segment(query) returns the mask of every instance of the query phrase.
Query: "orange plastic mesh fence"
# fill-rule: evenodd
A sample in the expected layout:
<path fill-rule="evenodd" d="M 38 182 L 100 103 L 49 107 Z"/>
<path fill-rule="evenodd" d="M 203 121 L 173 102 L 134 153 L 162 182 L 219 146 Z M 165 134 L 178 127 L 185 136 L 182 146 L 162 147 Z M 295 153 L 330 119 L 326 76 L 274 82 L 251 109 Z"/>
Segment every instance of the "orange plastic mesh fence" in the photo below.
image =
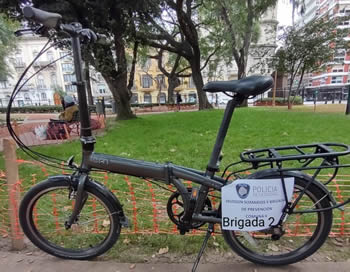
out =
<path fill-rule="evenodd" d="M 123 228 L 123 233 L 134 234 L 153 234 L 157 233 L 174 234 L 178 233 L 177 227 L 169 219 L 167 213 L 167 202 L 171 193 L 150 182 L 137 178 L 100 172 L 92 172 L 92 178 L 102 183 L 112 191 L 118 198 L 123 205 L 124 212 L 128 217 L 131 223 L 131 228 Z M 65 172 L 62 170 L 55 170 L 47 168 L 35 162 L 30 161 L 18 160 L 20 169 L 20 178 L 13 190 L 20 190 L 22 195 L 35 184 L 45 179 L 48 175 L 61 174 Z M 0 169 L 0 236 L 5 237 L 10 236 L 9 216 L 9 212 L 16 214 L 16 230 L 13 238 L 17 239 L 21 238 L 18 216 L 17 217 L 19 203 L 14 203 L 15 208 L 12 212 L 8 210 L 8 205 L 9 201 L 17 201 L 12 197 L 13 193 L 8 191 L 5 174 Z M 334 218 L 332 230 L 330 236 L 335 236 L 350 237 L 350 209 L 346 207 L 345 211 L 334 210 Z M 340 202 L 350 198 L 350 175 L 338 175 L 337 179 L 331 182 L 328 186 L 336 200 Z M 287 235 L 294 236 L 306 236 L 310 235 L 315 224 L 310 223 L 300 220 L 301 216 L 296 214 L 293 224 L 293 229 L 286 229 Z M 54 225 L 58 228 L 59 208 L 56 202 L 56 196 L 53 194 L 48 206 L 53 208 L 51 212 L 55 219 Z M 210 199 L 213 206 L 218 207 L 220 200 L 218 193 L 210 192 Z M 96 215 L 96 203 L 92 201 L 86 204 L 91 206 L 94 212 L 96 226 L 99 219 Z M 310 203 L 306 203 L 300 202 L 300 208 L 308 208 Z M 203 230 L 192 230 L 191 235 L 201 234 Z M 176 191 L 172 186 L 162 185 L 172 191 Z M 320 179 L 327 180 L 328 174 L 318 178 Z M 184 181 L 190 188 L 191 182 Z M 34 208 L 34 220 L 36 220 L 36 211 Z M 176 212 L 176 206 L 172 209 Z"/>

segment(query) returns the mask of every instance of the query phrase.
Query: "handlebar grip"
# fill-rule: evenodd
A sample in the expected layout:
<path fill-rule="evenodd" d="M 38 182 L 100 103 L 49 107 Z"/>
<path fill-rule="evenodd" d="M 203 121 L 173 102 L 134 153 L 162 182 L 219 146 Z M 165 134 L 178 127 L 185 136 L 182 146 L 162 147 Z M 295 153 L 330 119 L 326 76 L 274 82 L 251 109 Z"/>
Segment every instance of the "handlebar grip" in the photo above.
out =
<path fill-rule="evenodd" d="M 45 11 L 29 6 L 25 6 L 22 10 L 24 17 L 26 18 L 42 24 L 47 27 L 52 28 L 53 28 L 57 27 L 58 23 L 61 19 L 62 17 L 61 15 L 57 13 L 53 13 Z"/>

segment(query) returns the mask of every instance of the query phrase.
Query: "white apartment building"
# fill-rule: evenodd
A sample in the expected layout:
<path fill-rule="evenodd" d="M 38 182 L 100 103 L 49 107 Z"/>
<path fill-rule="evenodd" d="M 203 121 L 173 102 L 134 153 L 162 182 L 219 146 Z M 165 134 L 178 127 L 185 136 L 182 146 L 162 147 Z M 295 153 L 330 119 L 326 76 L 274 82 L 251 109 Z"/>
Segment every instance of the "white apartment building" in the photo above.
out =
<path fill-rule="evenodd" d="M 317 100 L 342 100 L 347 99 L 348 86 L 350 82 L 350 72 L 349 68 L 350 60 L 350 54 L 343 50 L 340 49 L 335 55 L 332 62 L 327 63 L 327 68 L 323 71 L 318 73 L 308 74 L 303 81 L 305 88 L 305 100 L 313 100 L 315 95 L 317 96 Z M 305 12 L 301 17 L 298 23 L 300 25 L 305 24 L 317 18 L 328 16 L 329 19 L 340 16 L 350 15 L 350 0 L 305 0 L 306 7 Z M 342 25 L 338 25 L 338 28 L 350 28 L 350 21 L 345 21 Z"/>
<path fill-rule="evenodd" d="M 27 81 L 16 97 L 13 105 L 19 107 L 24 106 L 55 105 L 55 92 L 63 92 L 77 99 L 77 91 L 76 87 L 73 83 L 76 79 L 74 71 L 73 59 L 69 51 L 56 48 L 51 48 L 39 58 L 29 70 L 26 76 L 23 78 L 22 83 Z M 6 107 L 9 101 L 10 96 L 16 83 L 23 72 L 47 42 L 47 38 L 29 34 L 20 37 L 15 51 L 7 60 L 11 73 L 11 77 L 0 81 L 0 107 Z M 102 76 L 91 68 L 91 83 L 93 92 L 93 96 L 100 96 L 111 97 L 111 94 Z M 49 66 L 35 75 L 34 74 L 47 65 Z M 64 56 L 65 57 L 52 64 L 51 62 Z M 56 98 L 56 104 L 60 101 Z"/>

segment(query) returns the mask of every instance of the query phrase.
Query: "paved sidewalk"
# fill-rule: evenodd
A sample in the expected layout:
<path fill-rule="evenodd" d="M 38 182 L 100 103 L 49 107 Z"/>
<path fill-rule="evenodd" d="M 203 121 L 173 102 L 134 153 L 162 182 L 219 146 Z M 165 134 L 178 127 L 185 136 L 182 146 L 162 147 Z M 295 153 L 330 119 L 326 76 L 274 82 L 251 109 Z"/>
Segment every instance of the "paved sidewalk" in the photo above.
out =
<path fill-rule="evenodd" d="M 60 272 L 64 271 L 75 272 L 142 272 L 174 272 L 191 271 L 192 264 L 170 264 L 166 263 L 150 264 L 135 264 L 119 263 L 111 261 L 71 261 L 59 259 L 45 254 L 33 256 L 27 253 L 6 252 L 2 251 L 0 254 L 0 271 L 13 272 L 37 272 L 41 271 L 50 272 Z M 222 264 L 200 264 L 196 272 L 208 272 L 217 271 L 224 272 L 228 271 L 247 272 L 297 272 L 301 271 L 316 272 L 326 272 L 330 271 L 345 272 L 350 272 L 350 261 L 346 262 L 303 262 L 292 265 L 281 267 L 267 267 L 255 265 L 247 262 L 242 263 Z"/>

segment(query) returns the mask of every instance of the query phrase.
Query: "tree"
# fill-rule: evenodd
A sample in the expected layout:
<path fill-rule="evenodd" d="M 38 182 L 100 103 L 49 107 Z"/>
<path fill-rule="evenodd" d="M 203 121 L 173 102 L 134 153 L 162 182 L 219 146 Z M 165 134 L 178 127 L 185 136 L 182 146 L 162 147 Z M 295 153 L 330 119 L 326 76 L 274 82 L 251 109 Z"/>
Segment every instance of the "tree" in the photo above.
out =
<path fill-rule="evenodd" d="M 6 60 L 10 53 L 14 51 L 16 47 L 16 38 L 13 32 L 17 29 L 18 25 L 18 24 L 11 20 L 5 15 L 4 14 L 0 14 L 0 80 L 4 82 L 7 78 L 7 77 L 11 75 L 11 70 L 10 72 L 9 67 Z"/>
<path fill-rule="evenodd" d="M 116 102 L 117 114 L 117 119 L 127 119 L 135 117 L 131 110 L 130 103 L 131 93 L 128 84 L 126 50 L 126 41 L 131 37 L 130 32 L 131 20 L 134 13 L 138 10 L 146 11 L 152 15 L 152 11 L 147 8 L 146 1 L 120 1 L 102 0 L 98 1 L 90 0 L 64 0 L 60 1 L 56 0 L 33 0 L 34 6 L 53 12 L 59 13 L 63 15 L 63 19 L 67 22 L 77 21 L 81 23 L 84 28 L 89 28 L 99 33 L 107 35 L 111 39 L 111 44 L 95 44 L 88 48 L 91 58 L 89 58 L 90 63 L 101 73 L 108 85 Z M 16 0 L 6 0 L 1 2 L 0 9 L 5 10 L 10 10 L 9 7 L 15 7 L 19 11 Z M 133 83 L 133 77 L 129 80 Z"/>
<path fill-rule="evenodd" d="M 311 73 L 326 69 L 329 62 L 333 60 L 334 55 L 340 50 L 345 51 L 348 47 L 348 43 L 345 39 L 349 34 L 349 29 L 345 28 L 337 28 L 338 24 L 350 19 L 347 17 L 340 17 L 336 19 L 322 18 L 314 20 L 300 28 L 292 27 L 288 27 L 284 29 L 284 33 L 280 37 L 285 45 L 277 51 L 275 58 L 274 64 L 277 70 L 288 75 L 289 88 L 288 103 L 290 109 L 296 95 L 299 94 L 305 73 Z M 291 98 L 293 93 L 293 98 Z"/>
<path fill-rule="evenodd" d="M 203 64 L 203 57 L 200 46 L 200 37 L 201 33 L 199 31 L 200 23 L 198 20 L 198 9 L 202 2 L 193 0 L 165 0 L 162 6 L 162 12 L 158 13 L 158 16 L 151 16 L 146 13 L 139 17 L 137 38 L 144 43 L 153 47 L 161 49 L 178 54 L 187 60 L 190 65 L 192 72 L 192 77 L 196 87 L 199 100 L 199 110 L 213 108 L 208 101 L 206 95 L 202 90 L 204 85 L 201 71 L 202 71 L 210 59 L 216 51 L 215 45 Z"/>
<path fill-rule="evenodd" d="M 222 40 L 220 57 L 225 60 L 226 63 L 230 63 L 233 59 L 237 66 L 238 72 L 237 77 L 240 79 L 246 76 L 246 70 L 250 48 L 252 43 L 257 42 L 260 34 L 259 27 L 259 21 L 263 13 L 276 4 L 277 0 L 261 0 L 257 1 L 251 0 L 223 0 L 213 1 L 207 0 L 202 10 L 202 15 L 208 26 L 210 35 L 211 36 L 221 37 Z"/>
<path fill-rule="evenodd" d="M 180 55 L 176 54 L 169 53 L 168 57 L 166 62 L 164 63 L 163 49 L 159 49 L 157 55 L 150 57 L 157 59 L 158 65 L 159 70 L 168 78 L 168 103 L 173 105 L 174 101 L 174 92 L 175 88 L 179 86 L 180 82 L 179 77 L 190 77 L 191 73 L 186 72 L 190 69 L 187 62 L 184 62 L 182 57 Z M 171 71 L 169 72 L 166 67 L 171 67 Z"/>

